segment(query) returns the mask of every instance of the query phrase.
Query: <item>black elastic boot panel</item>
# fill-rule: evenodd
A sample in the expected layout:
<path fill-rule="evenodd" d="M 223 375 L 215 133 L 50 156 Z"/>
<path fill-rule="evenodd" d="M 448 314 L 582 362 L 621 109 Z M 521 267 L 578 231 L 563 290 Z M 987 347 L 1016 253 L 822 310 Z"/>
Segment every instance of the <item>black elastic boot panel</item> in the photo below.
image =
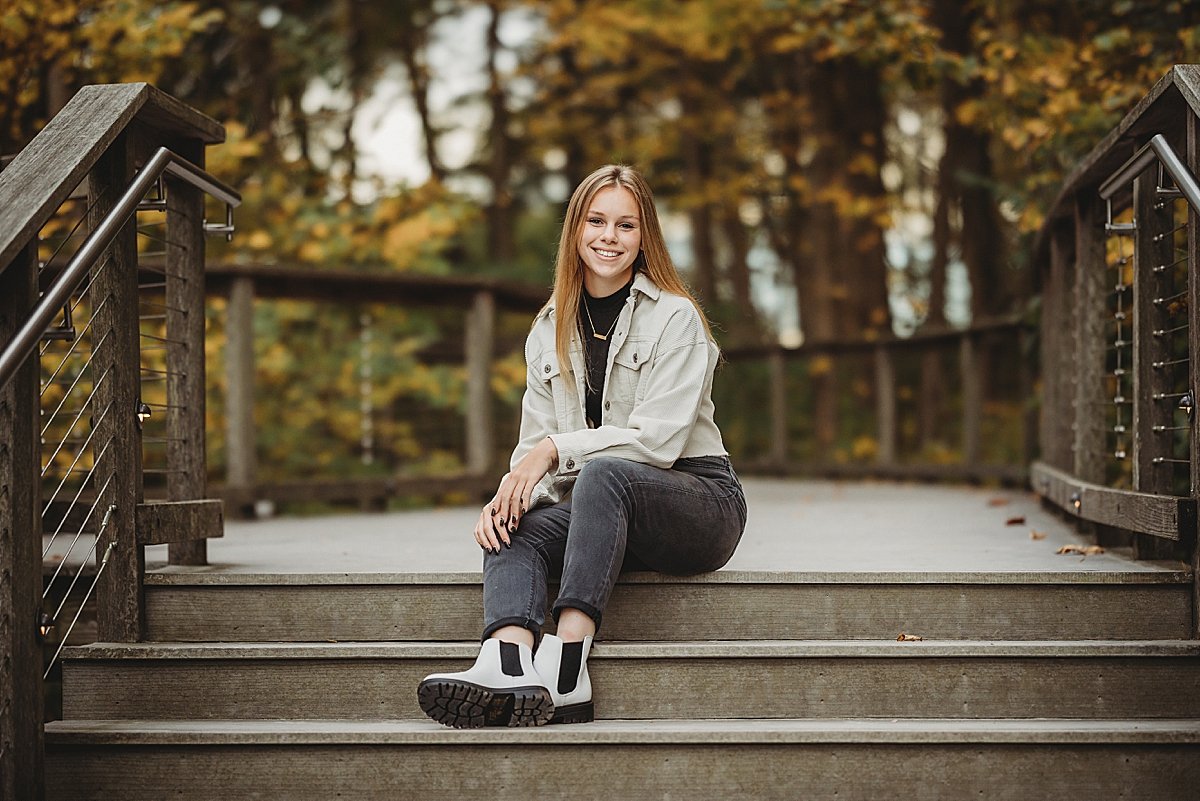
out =
<path fill-rule="evenodd" d="M 557 692 L 561 695 L 565 695 L 575 690 L 577 685 L 581 667 L 583 647 L 584 642 L 564 642 L 557 685 Z"/>
<path fill-rule="evenodd" d="M 518 645 L 501 640 L 500 647 L 501 669 L 504 674 L 509 676 L 518 677 L 523 675 Z"/>

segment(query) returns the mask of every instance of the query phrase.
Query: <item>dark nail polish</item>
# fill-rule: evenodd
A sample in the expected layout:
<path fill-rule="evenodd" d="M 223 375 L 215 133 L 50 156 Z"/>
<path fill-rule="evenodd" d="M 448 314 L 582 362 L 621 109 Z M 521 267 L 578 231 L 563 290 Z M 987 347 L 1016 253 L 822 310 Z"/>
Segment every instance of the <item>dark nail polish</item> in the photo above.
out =
<path fill-rule="evenodd" d="M 500 518 L 498 522 L 502 527 L 505 523 L 505 519 L 504 518 Z"/>
<path fill-rule="evenodd" d="M 507 541 L 509 542 L 505 542 L 505 547 L 509 549 L 511 549 L 511 541 Z"/>
<path fill-rule="evenodd" d="M 492 507 L 491 509 L 491 513 L 494 517 L 497 513 L 497 509 L 494 507 Z"/>

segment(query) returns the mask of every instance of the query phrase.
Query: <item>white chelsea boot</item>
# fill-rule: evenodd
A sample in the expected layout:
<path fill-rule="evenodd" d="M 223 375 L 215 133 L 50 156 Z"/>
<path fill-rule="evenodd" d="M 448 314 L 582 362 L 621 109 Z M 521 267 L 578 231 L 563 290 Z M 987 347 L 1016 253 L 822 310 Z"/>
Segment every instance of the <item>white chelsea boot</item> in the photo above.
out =
<path fill-rule="evenodd" d="M 554 710 L 551 693 L 534 668 L 532 651 L 527 645 L 505 642 L 494 638 L 484 641 L 474 666 L 463 672 L 428 675 L 419 685 L 417 694 L 420 707 L 434 721 L 457 728 L 476 728 L 486 726 L 537 726 L 549 722 Z"/>
<path fill-rule="evenodd" d="M 589 635 L 581 642 L 567 643 L 555 635 L 544 635 L 534 658 L 534 664 L 539 676 L 549 689 L 554 703 L 554 711 L 549 723 L 577 723 L 592 722 L 594 718 L 591 683 L 587 668 L 587 659 L 594 639 Z"/>

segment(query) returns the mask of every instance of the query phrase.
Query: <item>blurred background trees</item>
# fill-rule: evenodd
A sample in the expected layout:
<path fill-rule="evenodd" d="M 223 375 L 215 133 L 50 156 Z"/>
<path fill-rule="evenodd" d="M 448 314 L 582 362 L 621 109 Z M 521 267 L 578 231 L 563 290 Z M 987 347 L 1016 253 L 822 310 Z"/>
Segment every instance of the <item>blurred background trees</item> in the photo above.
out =
<path fill-rule="evenodd" d="M 619 160 L 642 168 L 661 201 L 673 254 L 716 321 L 723 344 L 879 337 L 1025 311 L 1038 287 L 1023 254 L 1064 174 L 1172 64 L 1200 58 L 1200 4 L 1174 1 L 922 0 L 363 0 L 57 0 L 8 0 L 0 14 L 0 154 L 14 154 L 83 83 L 147 80 L 226 124 L 230 143 L 213 151 L 210 167 L 246 194 L 233 244 L 211 243 L 211 258 L 332 268 L 490 274 L 549 286 L 558 226 L 570 188 L 596 165 Z M 382 320 L 413 353 L 436 337 L 428 320 Z M 434 397 L 457 398 L 453 377 L 416 359 L 407 366 Z M 313 335 L 298 314 L 273 313 L 265 325 L 282 342 Z M 829 384 L 814 413 L 833 415 L 834 380 L 814 368 L 812 380 Z"/>

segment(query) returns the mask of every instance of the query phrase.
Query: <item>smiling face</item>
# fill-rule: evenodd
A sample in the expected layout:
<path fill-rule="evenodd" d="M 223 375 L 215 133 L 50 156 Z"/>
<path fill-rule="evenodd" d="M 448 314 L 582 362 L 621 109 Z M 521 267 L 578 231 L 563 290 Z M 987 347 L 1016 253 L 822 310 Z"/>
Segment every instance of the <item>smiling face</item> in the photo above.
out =
<path fill-rule="evenodd" d="M 634 262 L 641 248 L 641 221 L 637 200 L 631 191 L 619 186 L 610 186 L 596 192 L 588 207 L 578 235 L 578 254 L 585 268 L 583 279 L 588 294 L 594 297 L 605 297 L 621 289 L 631 276 Z"/>

